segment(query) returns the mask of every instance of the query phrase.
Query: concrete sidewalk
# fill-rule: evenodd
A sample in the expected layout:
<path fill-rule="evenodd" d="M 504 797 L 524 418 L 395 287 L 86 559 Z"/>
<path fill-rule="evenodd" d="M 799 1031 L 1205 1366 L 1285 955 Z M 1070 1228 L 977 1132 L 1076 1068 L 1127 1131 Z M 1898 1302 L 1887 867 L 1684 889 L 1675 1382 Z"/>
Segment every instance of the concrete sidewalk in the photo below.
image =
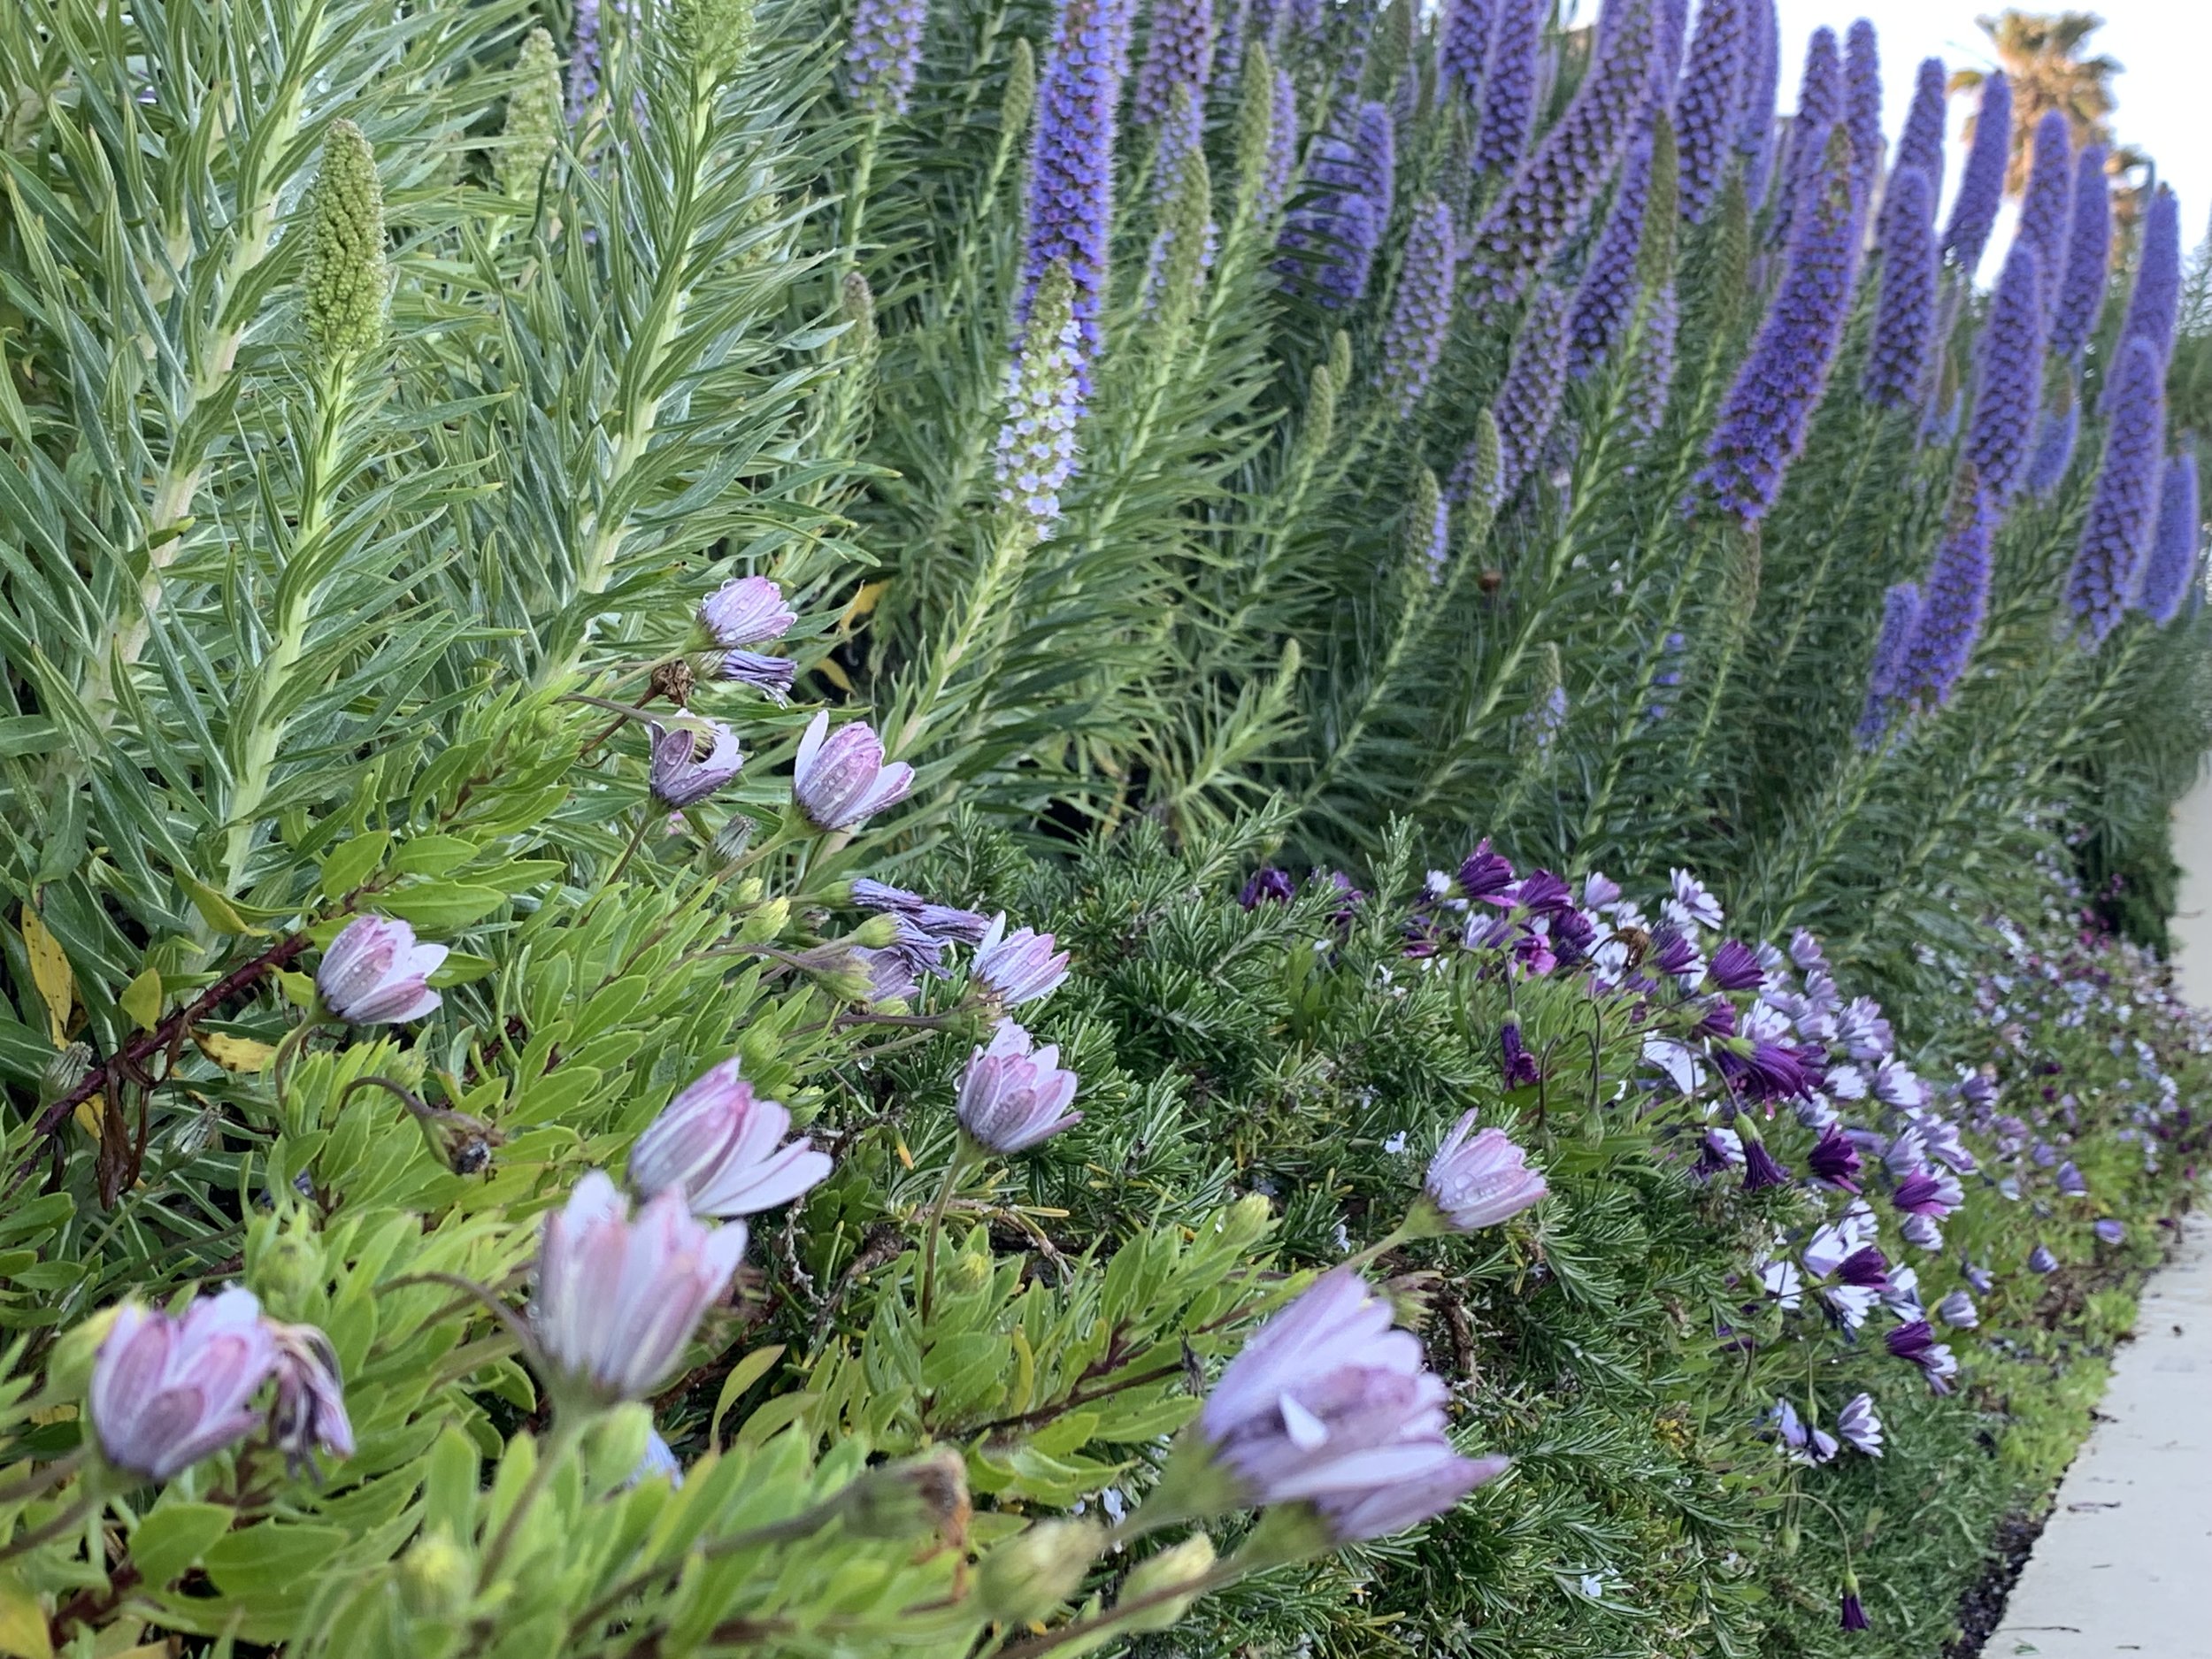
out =
<path fill-rule="evenodd" d="M 2106 1659 L 2127 1654 L 2151 1659 L 2212 1659 L 2212 1219 L 2201 1210 L 2190 1217 L 2179 1252 L 2146 1286 L 2131 1343 L 2120 1349 L 2093 1432 L 2062 1484 L 2055 1511 L 2007 1605 L 2005 1618 L 1983 1647 L 1984 1659 Z M 2184 876 L 2174 930 L 2177 987 L 2200 1006 L 2212 1002 L 2212 786 L 2202 782 L 2177 810 L 2173 846 Z"/>

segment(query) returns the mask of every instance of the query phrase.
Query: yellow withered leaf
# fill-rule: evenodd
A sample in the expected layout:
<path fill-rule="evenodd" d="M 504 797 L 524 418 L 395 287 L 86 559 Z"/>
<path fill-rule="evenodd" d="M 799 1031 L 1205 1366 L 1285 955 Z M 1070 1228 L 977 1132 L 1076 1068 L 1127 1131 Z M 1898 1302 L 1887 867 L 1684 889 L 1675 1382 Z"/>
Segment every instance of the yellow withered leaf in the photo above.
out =
<path fill-rule="evenodd" d="M 65 1045 L 67 1021 L 74 998 L 73 977 L 65 952 L 33 907 L 26 902 L 21 910 L 21 929 L 35 984 L 48 1010 L 51 1039 L 57 1048 Z"/>
<path fill-rule="evenodd" d="M 253 1040 L 223 1033 L 195 1030 L 192 1034 L 196 1044 L 206 1056 L 227 1071 L 245 1073 L 257 1073 L 265 1068 L 276 1051 L 275 1046 Z"/>

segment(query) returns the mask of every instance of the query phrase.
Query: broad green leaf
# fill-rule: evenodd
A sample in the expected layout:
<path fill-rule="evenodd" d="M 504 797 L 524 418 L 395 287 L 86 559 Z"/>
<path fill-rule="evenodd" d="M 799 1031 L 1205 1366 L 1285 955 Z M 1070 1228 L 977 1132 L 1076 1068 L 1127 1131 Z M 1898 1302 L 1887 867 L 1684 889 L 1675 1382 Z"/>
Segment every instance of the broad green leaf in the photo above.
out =
<path fill-rule="evenodd" d="M 211 1546 L 230 1531 L 236 1512 L 231 1507 L 213 1503 L 165 1501 L 149 1513 L 129 1537 L 130 1554 L 150 1587 L 164 1586 L 199 1560 Z"/>

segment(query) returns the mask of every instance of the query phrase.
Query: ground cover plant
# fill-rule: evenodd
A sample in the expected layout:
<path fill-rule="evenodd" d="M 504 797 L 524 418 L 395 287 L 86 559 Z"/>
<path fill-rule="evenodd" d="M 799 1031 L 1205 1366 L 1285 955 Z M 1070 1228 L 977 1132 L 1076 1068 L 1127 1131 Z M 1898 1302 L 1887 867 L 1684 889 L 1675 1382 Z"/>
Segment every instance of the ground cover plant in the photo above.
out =
<path fill-rule="evenodd" d="M 1593 19 L 1525 4 L 733 0 L 109 8 L 65 0 L 0 16 L 0 1651 L 350 1654 L 1929 1654 L 1946 1640 L 2002 1517 L 2035 1506 L 2083 1433 L 2102 1364 L 2201 1159 L 2207 1033 L 2162 989 L 2165 817 L 2207 738 L 2195 431 L 2205 412 L 2212 258 L 2185 262 L 2178 204 L 1993 77 L 1943 225 L 1942 66 L 1886 130 L 1872 30 L 1816 35 L 1790 116 L 1770 6 L 1612 0 Z M 2021 233 L 1981 271 L 2010 170 Z"/>

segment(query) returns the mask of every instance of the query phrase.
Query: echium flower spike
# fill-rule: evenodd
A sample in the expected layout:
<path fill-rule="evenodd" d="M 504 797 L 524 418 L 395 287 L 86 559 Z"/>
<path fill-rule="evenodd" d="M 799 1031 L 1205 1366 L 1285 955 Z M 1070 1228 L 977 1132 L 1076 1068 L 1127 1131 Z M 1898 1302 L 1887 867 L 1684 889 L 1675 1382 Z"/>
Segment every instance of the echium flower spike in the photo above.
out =
<path fill-rule="evenodd" d="M 1937 320 L 1938 256 L 1933 225 L 1934 200 L 1929 175 L 1916 168 L 1901 168 L 1892 176 L 1882 212 L 1879 296 L 1869 342 L 1863 385 L 1868 399 L 1878 406 L 1901 410 L 1919 408 L 1925 396 Z"/>
<path fill-rule="evenodd" d="M 1567 318 L 1569 301 L 1564 291 L 1548 283 L 1539 288 L 1522 324 L 1508 370 L 1493 406 L 1500 440 L 1499 500 L 1508 498 L 1533 468 L 1560 411 L 1567 380 Z"/>
<path fill-rule="evenodd" d="M 2048 348 L 2054 355 L 2070 360 L 2082 350 L 2101 314 L 2109 267 L 2112 219 L 2106 166 L 2108 151 L 2102 143 L 2093 142 L 2084 147 L 2076 162 L 2070 226 L 2065 252 L 2062 280 L 2055 303 Z"/>
<path fill-rule="evenodd" d="M 1143 124 L 1156 122 L 1171 113 L 1177 87 L 1189 87 L 1202 96 L 1210 81 L 1213 58 L 1214 12 L 1212 0 L 1156 0 L 1152 8 L 1145 55 L 1138 72 L 1132 108 L 1136 120 Z"/>
<path fill-rule="evenodd" d="M 1064 264 L 1056 261 L 1039 286 L 1024 344 L 1009 374 L 1005 413 L 995 442 L 995 474 L 1001 507 L 1024 519 L 1039 540 L 1049 538 L 1061 516 L 1060 495 L 1075 471 L 1075 430 L 1081 413 L 1078 326 L 1072 314 L 1073 288 Z"/>
<path fill-rule="evenodd" d="M 750 49 L 755 26 L 755 0 L 668 0 L 661 27 L 669 50 L 697 83 L 717 87 L 733 72 Z"/>
<path fill-rule="evenodd" d="M 1377 102 L 1358 108 L 1351 141 L 1331 134 L 1318 141 L 1309 161 L 1309 177 L 1319 194 L 1293 214 L 1280 239 L 1285 249 L 1307 256 L 1285 262 L 1289 273 L 1308 274 L 1322 303 L 1334 310 L 1351 305 L 1363 295 L 1387 223 L 1394 177 L 1394 129 L 1388 110 Z"/>
<path fill-rule="evenodd" d="M 1076 384 L 1086 397 L 1100 341 L 1098 324 L 1109 277 L 1116 123 L 1124 66 L 1126 0 L 1064 0 L 1041 85 L 1030 150 L 1020 319 L 1026 326 L 1037 302 L 1039 286 L 1056 262 L 1064 264 L 1071 286 L 1070 312 L 1076 328 Z"/>
<path fill-rule="evenodd" d="M 1941 59 L 1929 57 L 1918 65 L 1915 92 L 1897 147 L 1892 170 L 1893 175 L 1911 167 L 1920 170 L 1928 179 L 1932 214 L 1935 199 L 1939 198 L 1944 177 L 1948 88 L 1948 74 Z"/>
<path fill-rule="evenodd" d="M 510 96 L 496 162 L 496 173 L 502 191 L 511 200 L 528 202 L 535 197 L 545 165 L 556 147 L 564 119 L 564 93 L 559 61 L 550 35 L 540 27 L 526 37 L 518 58 L 516 90 Z"/>
<path fill-rule="evenodd" d="M 849 43 L 845 53 L 846 85 L 855 103 L 876 114 L 903 115 L 907 111 L 919 67 L 926 12 L 926 0 L 859 0 L 853 15 Z"/>
<path fill-rule="evenodd" d="M 1856 734 L 1862 747 L 1873 748 L 1887 731 L 1895 695 L 1903 679 L 1905 661 L 1919 617 L 1921 600 L 1917 584 L 1907 582 L 1894 585 L 1886 591 L 1884 613 L 1870 665 L 1865 703 Z"/>
<path fill-rule="evenodd" d="M 1737 147 L 1743 164 L 1746 199 L 1754 213 L 1763 204 L 1771 176 L 1775 143 L 1775 127 L 1780 73 L 1779 27 L 1774 0 L 1750 0 L 1750 29 L 1747 40 L 1742 116 L 1737 136 Z"/>
<path fill-rule="evenodd" d="M 1622 169 L 1610 215 L 1590 257 L 1576 294 L 1570 325 L 1570 371 L 1578 378 L 1586 377 L 1603 363 L 1625 330 L 1639 292 L 1638 272 L 1655 148 L 1655 134 L 1648 128 L 1635 142 Z"/>
<path fill-rule="evenodd" d="M 1679 308 L 1674 279 L 1671 270 L 1646 290 L 1641 313 L 1641 331 L 1638 340 L 1628 404 L 1632 425 L 1640 434 L 1647 437 L 1656 433 L 1664 416 L 1675 373 L 1679 323 Z"/>
<path fill-rule="evenodd" d="M 1789 467 L 1801 452 L 1841 340 L 1855 273 L 1857 214 L 1850 184 L 1850 140 L 1838 126 L 1825 144 L 1825 165 L 1809 187 L 1813 192 L 1793 234 L 1788 263 L 1777 299 L 1724 401 L 1708 449 L 1709 464 L 1700 475 L 1722 507 L 1744 522 L 1756 522 L 1772 508 Z"/>
<path fill-rule="evenodd" d="M 1299 126 L 1296 86 L 1288 70 L 1278 70 L 1273 73 L 1271 89 L 1271 120 L 1267 164 L 1256 215 L 1263 225 L 1272 223 L 1289 200 L 1298 173 Z"/>
<path fill-rule="evenodd" d="M 1651 70 L 1656 30 L 1652 0 L 1610 0 L 1601 19 L 1596 57 L 1563 113 L 1511 180 L 1470 241 L 1469 258 L 1492 310 L 1501 310 L 1517 300 L 1541 269 L 1581 228 L 1638 127 L 1637 116 L 1651 93 Z"/>
<path fill-rule="evenodd" d="M 1830 132 L 1843 124 L 1845 111 L 1842 65 L 1837 42 L 1832 28 L 1817 27 L 1809 39 L 1794 112 L 1788 122 L 1787 145 L 1781 193 L 1770 233 L 1773 240 L 1786 246 L 1793 222 L 1809 209 L 1812 195 L 1819 190 Z M 1860 172 L 1855 157 L 1851 176 L 1855 182 Z"/>
<path fill-rule="evenodd" d="M 1502 443 L 1497 422 L 1492 410 L 1486 406 L 1477 414 L 1474 436 L 1452 475 L 1447 496 L 1463 506 L 1463 557 L 1472 557 L 1482 547 L 1502 499 Z"/>
<path fill-rule="evenodd" d="M 1852 140 L 1854 191 L 1862 207 L 1872 200 L 1874 182 L 1883 153 L 1882 92 L 1876 31 L 1871 22 L 1863 17 L 1850 25 L 1846 38 L 1842 116 Z"/>
<path fill-rule="evenodd" d="M 2078 434 L 2080 417 L 2079 399 L 2070 388 L 2060 388 L 2061 406 L 2055 410 L 2046 409 L 2040 416 L 2035 444 L 2024 477 L 2025 488 L 2037 499 L 2047 497 L 2062 481 L 2070 469 Z"/>
<path fill-rule="evenodd" d="M 2163 358 L 2152 340 L 2138 337 L 2123 342 L 2121 363 L 2108 399 L 2112 410 L 2101 469 L 2065 593 L 2088 647 L 2093 650 L 2113 629 L 2138 589 L 2158 506 L 2164 418 Z"/>
<path fill-rule="evenodd" d="M 602 89 L 602 57 L 600 0 L 577 0 L 572 12 L 572 40 L 566 85 L 566 116 L 571 127 L 580 126 L 588 118 Z"/>
<path fill-rule="evenodd" d="M 2162 627 L 2173 621 L 2195 582 L 2203 530 L 2196 458 L 2193 449 L 2185 449 L 2164 462 L 2158 512 L 2142 584 L 2140 607 L 2154 625 Z"/>
<path fill-rule="evenodd" d="M 1972 141 L 1944 236 L 1944 253 L 1970 282 L 1985 249 L 2001 200 L 2009 153 L 2013 100 L 2008 79 L 2000 71 L 1985 80 Z"/>
<path fill-rule="evenodd" d="M 2177 324 L 2181 280 L 2181 250 L 2177 198 L 2168 186 L 2161 185 L 2144 217 L 2139 259 L 2123 334 L 2123 341 L 2145 340 L 2152 345 L 2162 367 L 2170 353 Z"/>
<path fill-rule="evenodd" d="M 306 334 L 319 359 L 350 359 L 373 351 L 382 340 L 388 287 L 381 192 L 373 152 L 357 127 L 342 118 L 332 123 L 325 142 L 320 167 L 307 200 L 307 244 L 304 282 Z"/>
<path fill-rule="evenodd" d="M 2031 169 L 2022 198 L 2016 240 L 2034 248 L 2040 276 L 2041 306 L 2046 323 L 2057 303 L 2065 258 L 2069 213 L 2073 180 L 2070 124 L 2064 113 L 2051 109 L 2039 120 L 2032 139 Z"/>
<path fill-rule="evenodd" d="M 1962 477 L 1961 490 L 1966 496 L 1933 561 L 1922 590 L 1921 603 L 1894 694 L 1923 711 L 1947 703 L 1970 663 L 1985 618 L 1991 576 L 1991 538 L 1997 515 L 1990 491 L 1975 486 L 1970 472 Z"/>
<path fill-rule="evenodd" d="M 1408 236 L 1393 307 L 1383 334 L 1380 382 L 1400 416 L 1409 416 L 1425 396 L 1450 329 L 1456 261 L 1455 232 L 1448 206 L 1432 196 L 1416 206 Z"/>
<path fill-rule="evenodd" d="M 1440 82 L 1471 102 L 1483 78 L 1493 24 L 1491 0 L 1447 0 L 1439 33 L 1437 67 Z"/>
<path fill-rule="evenodd" d="M 2026 462 L 2042 377 L 2043 310 L 2039 253 L 2025 235 L 2016 238 L 1999 279 L 1982 341 L 1966 455 L 1992 499 L 2001 504 L 2008 499 Z"/>
<path fill-rule="evenodd" d="M 1433 472 L 1425 465 L 1415 469 L 1409 503 L 1407 510 L 1406 534 L 1411 557 L 1409 564 L 1430 587 L 1440 582 L 1450 557 L 1449 509 Z"/>
<path fill-rule="evenodd" d="M 1701 8 L 1675 112 L 1680 154 L 1680 207 L 1683 219 L 1690 224 L 1701 223 L 1718 191 L 1737 148 L 1754 25 L 1754 0 L 1709 0 Z"/>
<path fill-rule="evenodd" d="M 1509 171 L 1520 160 L 1533 122 L 1539 87 L 1542 33 L 1551 10 L 1549 0 L 1500 0 L 1490 36 L 1482 93 L 1482 107 L 1472 160 L 1476 170 Z"/>
<path fill-rule="evenodd" d="M 1217 230 L 1211 218 L 1211 180 L 1202 145 L 1202 113 L 1196 88 L 1183 84 L 1175 88 L 1175 108 L 1160 125 L 1160 153 L 1156 175 L 1166 192 L 1147 272 L 1146 301 L 1171 326 L 1188 320 L 1216 251 Z"/>
<path fill-rule="evenodd" d="M 1233 128 L 1234 203 L 1232 234 L 1259 219 L 1270 169 L 1273 122 L 1273 69 L 1263 43 L 1256 45 L 1248 68 L 1239 82 L 1237 111 Z"/>

